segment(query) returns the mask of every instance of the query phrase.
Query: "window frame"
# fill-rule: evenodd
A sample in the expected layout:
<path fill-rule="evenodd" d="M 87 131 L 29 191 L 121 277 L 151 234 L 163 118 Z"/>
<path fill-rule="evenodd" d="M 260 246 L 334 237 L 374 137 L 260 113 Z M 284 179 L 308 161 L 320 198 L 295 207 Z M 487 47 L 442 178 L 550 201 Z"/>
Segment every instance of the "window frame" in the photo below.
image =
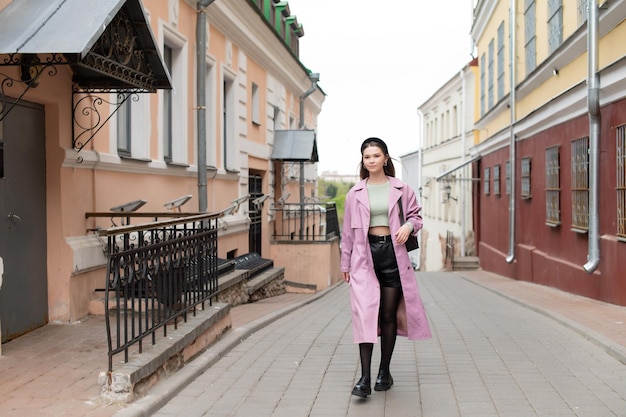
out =
<path fill-rule="evenodd" d="M 534 0 L 526 0 L 524 14 L 524 19 L 525 41 L 524 45 L 525 55 L 525 67 L 527 76 L 536 68 L 536 5 Z"/>
<path fill-rule="evenodd" d="M 505 64 L 504 41 L 504 21 L 502 21 L 498 28 L 497 35 L 498 42 L 497 49 L 497 101 L 501 100 L 504 96 L 505 80 Z"/>
<path fill-rule="evenodd" d="M 571 177 L 572 223 L 571 230 L 580 233 L 587 233 L 589 226 L 589 136 L 576 139 L 571 142 Z"/>
<path fill-rule="evenodd" d="M 483 192 L 485 196 L 489 196 L 490 194 L 490 167 L 485 167 L 483 171 Z"/>
<path fill-rule="evenodd" d="M 520 192 L 521 198 L 527 200 L 532 198 L 531 184 L 531 180 L 532 164 L 531 157 L 522 157 L 520 163 L 521 161 L 521 168 L 520 172 L 521 182 L 521 188 Z"/>
<path fill-rule="evenodd" d="M 560 146 L 556 145 L 545 149 L 545 169 L 546 177 L 545 181 L 546 205 L 546 215 L 545 224 L 552 227 L 556 227 L 561 225 L 561 209 L 560 202 L 561 198 L 560 177 Z"/>
<path fill-rule="evenodd" d="M 626 124 L 616 127 L 616 235 L 618 240 L 626 242 Z"/>
<path fill-rule="evenodd" d="M 501 196 L 501 168 L 499 164 L 497 164 L 493 166 L 493 192 L 494 196 L 499 197 Z"/>

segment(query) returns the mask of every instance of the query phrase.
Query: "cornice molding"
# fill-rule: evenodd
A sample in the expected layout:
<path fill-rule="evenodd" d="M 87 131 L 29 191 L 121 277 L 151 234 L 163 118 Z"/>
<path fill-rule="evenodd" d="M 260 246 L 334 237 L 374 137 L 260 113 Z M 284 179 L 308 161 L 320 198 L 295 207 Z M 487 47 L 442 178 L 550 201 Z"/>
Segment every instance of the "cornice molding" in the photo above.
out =
<path fill-rule="evenodd" d="M 218 1 L 210 6 L 207 14 L 208 22 L 221 32 L 226 38 L 231 40 L 252 59 L 264 68 L 292 91 L 306 91 L 310 86 L 310 81 L 304 67 L 300 62 L 288 49 L 284 43 L 267 25 L 248 0 L 235 0 L 226 2 Z"/>

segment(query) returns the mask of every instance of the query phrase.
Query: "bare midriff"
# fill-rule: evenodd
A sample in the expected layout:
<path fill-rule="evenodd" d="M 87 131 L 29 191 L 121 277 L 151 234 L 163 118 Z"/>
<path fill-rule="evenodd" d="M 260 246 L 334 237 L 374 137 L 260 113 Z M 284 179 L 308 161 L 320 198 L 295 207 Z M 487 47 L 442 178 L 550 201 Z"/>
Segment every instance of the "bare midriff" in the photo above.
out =
<path fill-rule="evenodd" d="M 370 227 L 368 232 L 370 235 L 379 236 L 386 236 L 391 234 L 390 232 L 390 228 L 387 226 L 373 226 L 375 227 Z"/>

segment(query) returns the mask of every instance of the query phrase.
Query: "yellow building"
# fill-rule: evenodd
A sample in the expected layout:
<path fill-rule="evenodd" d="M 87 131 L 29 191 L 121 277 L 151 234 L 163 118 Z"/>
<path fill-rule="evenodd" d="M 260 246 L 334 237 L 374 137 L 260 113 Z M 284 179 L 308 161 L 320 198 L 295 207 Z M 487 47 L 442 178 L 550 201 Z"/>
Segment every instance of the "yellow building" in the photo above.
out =
<path fill-rule="evenodd" d="M 186 0 L 49 0 L 0 0 L 0 226 L 0 318 L 3 342 L 52 321 L 71 322 L 87 315 L 96 291 L 106 285 L 104 242 L 94 231 L 127 222 L 115 211 L 158 212 L 227 213 L 219 218 L 219 258 L 231 258 L 253 252 L 269 258 L 274 215 L 269 208 L 274 201 L 290 192 L 292 201 L 298 201 L 299 178 L 307 195 L 314 194 L 314 170 L 305 170 L 306 177 L 285 178 L 284 172 L 299 164 L 294 161 L 317 162 L 315 131 L 325 95 L 317 84 L 318 75 L 307 69 L 298 57 L 299 39 L 305 32 L 286 2 L 271 0 L 192 1 Z M 277 132 L 308 131 L 303 140 L 309 152 L 304 157 L 278 151 L 287 144 Z M 107 218 L 89 213 L 113 213 Z"/>
<path fill-rule="evenodd" d="M 557 0 L 480 0 L 475 6 L 472 36 L 476 45 L 480 80 L 476 100 L 479 111 L 475 124 L 478 139 L 474 149 L 481 156 L 474 169 L 480 180 L 475 189 L 478 224 L 476 234 L 481 267 L 514 278 L 543 284 L 617 304 L 626 305 L 626 282 L 619 278 L 626 265 L 626 145 L 624 140 L 626 129 L 626 47 L 622 41 L 626 30 L 626 1 L 597 2 L 592 0 L 565 1 Z"/>

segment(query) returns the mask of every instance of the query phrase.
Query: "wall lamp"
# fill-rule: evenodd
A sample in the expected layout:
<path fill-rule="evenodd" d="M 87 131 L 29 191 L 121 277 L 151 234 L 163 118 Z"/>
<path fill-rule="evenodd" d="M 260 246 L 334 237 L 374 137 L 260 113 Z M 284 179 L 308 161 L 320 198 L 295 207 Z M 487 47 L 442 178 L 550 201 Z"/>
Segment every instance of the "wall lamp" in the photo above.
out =
<path fill-rule="evenodd" d="M 423 199 L 428 199 L 428 197 L 423 195 L 423 187 L 420 186 L 418 189 L 418 193 L 419 193 L 420 200 Z"/>
<path fill-rule="evenodd" d="M 457 202 L 458 202 L 458 199 L 456 197 L 452 197 L 451 194 L 451 187 L 450 185 L 446 185 L 444 188 L 445 195 L 446 199 L 446 202 L 450 200 L 451 199 Z"/>

